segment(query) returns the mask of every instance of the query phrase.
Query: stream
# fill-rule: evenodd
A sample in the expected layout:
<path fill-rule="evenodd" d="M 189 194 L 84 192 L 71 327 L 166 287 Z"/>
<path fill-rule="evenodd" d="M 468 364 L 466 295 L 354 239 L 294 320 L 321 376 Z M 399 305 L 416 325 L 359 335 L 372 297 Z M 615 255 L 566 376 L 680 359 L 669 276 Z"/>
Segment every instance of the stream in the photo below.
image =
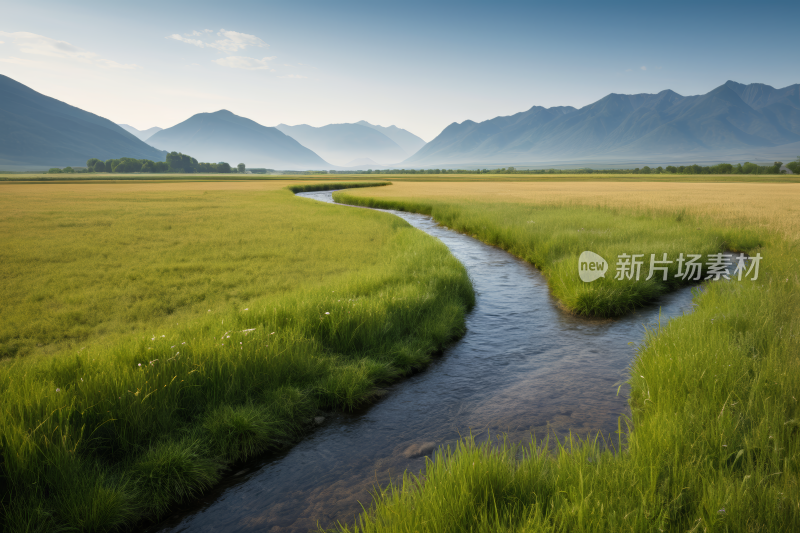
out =
<path fill-rule="evenodd" d="M 645 328 L 692 310 L 692 288 L 685 288 L 661 298 L 658 303 L 620 319 L 596 320 L 575 317 L 559 309 L 542 275 L 535 268 L 500 249 L 441 226 L 427 216 L 387 210 L 442 241 L 469 272 L 476 294 L 476 305 L 467 318 L 467 333 L 433 360 L 428 369 L 388 387 L 386 396 L 358 413 L 330 413 L 319 427 L 288 451 L 251 460 L 204 496 L 147 531 L 163 533 L 194 532 L 303 532 L 341 522 L 352 525 L 363 506 L 370 507 L 374 485 L 383 486 L 407 470 L 418 474 L 436 447 L 450 445 L 471 432 L 479 441 L 504 432 L 510 442 L 530 442 L 531 436 L 601 433 L 610 435 L 616 432 L 618 416 L 628 413 L 626 386 L 617 394 L 618 385 L 627 378 L 626 370 L 635 354 L 635 347 L 643 338 Z M 332 191 L 297 194 L 315 200 L 332 202 Z"/>

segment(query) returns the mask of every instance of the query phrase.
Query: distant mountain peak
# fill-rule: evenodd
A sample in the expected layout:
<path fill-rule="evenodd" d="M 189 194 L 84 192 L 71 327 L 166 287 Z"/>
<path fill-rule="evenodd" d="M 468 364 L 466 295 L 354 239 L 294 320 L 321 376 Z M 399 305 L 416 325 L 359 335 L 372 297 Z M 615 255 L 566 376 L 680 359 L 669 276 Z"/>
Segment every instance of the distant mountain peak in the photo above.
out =
<path fill-rule="evenodd" d="M 545 161 L 653 161 L 656 156 L 662 161 L 695 161 L 699 156 L 709 160 L 735 160 L 742 157 L 757 158 L 753 150 L 769 153 L 767 158 L 791 156 L 800 144 L 800 83 L 779 90 L 764 84 L 745 85 L 729 81 L 703 95 L 685 97 L 669 89 L 653 94 L 629 94 L 612 93 L 579 109 L 562 109 L 533 106 L 527 111 L 508 116 L 500 116 L 479 123 L 469 120 L 448 125 L 439 135 L 403 164 L 430 167 L 466 164 L 538 164 Z"/>
<path fill-rule="evenodd" d="M 327 169 L 332 166 L 314 152 L 276 128 L 263 126 L 252 120 L 223 109 L 213 112 L 199 113 L 172 127 L 159 132 L 148 139 L 148 143 L 168 151 L 177 151 L 191 155 L 199 160 L 213 162 L 225 161 L 233 165 L 244 162 L 247 166 L 291 170 Z"/>
<path fill-rule="evenodd" d="M 330 124 L 320 127 L 315 127 L 304 125 L 289 126 L 282 124 L 276 128 L 317 153 L 331 163 L 341 166 L 349 166 L 350 161 L 368 158 L 381 164 L 393 164 L 405 159 L 408 155 L 399 145 L 383 132 L 376 128 L 356 123 L 343 123 L 339 124 Z"/>

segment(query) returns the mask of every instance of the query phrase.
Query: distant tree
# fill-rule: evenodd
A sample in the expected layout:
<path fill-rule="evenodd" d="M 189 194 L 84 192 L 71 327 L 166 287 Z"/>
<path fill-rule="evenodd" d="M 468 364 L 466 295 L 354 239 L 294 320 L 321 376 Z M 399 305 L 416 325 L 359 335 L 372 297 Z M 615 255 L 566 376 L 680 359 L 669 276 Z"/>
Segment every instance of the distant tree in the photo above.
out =
<path fill-rule="evenodd" d="M 88 172 L 95 172 L 95 166 L 98 162 L 102 162 L 98 159 L 96 158 L 92 158 L 87 161 L 87 168 Z"/>
<path fill-rule="evenodd" d="M 140 171 L 146 173 L 154 173 L 155 171 L 155 166 L 153 162 L 153 161 L 148 160 L 144 160 L 144 161 L 141 167 Z"/>
<path fill-rule="evenodd" d="M 230 173 L 231 171 L 231 165 L 226 162 L 221 162 L 217 163 L 217 172 L 222 173 Z"/>
<path fill-rule="evenodd" d="M 640 173 L 643 174 L 649 174 L 651 173 L 651 169 L 649 166 L 645 166 L 641 168 Z"/>
<path fill-rule="evenodd" d="M 240 163 L 237 165 L 237 169 L 239 173 L 244 173 L 245 171 L 245 165 L 244 163 Z"/>
<path fill-rule="evenodd" d="M 774 163 L 771 168 L 770 166 L 769 173 L 772 174 L 780 174 L 780 170 L 784 163 L 780 162 L 774 162 Z"/>
<path fill-rule="evenodd" d="M 73 168 L 70 166 L 63 168 L 62 171 L 64 173 L 73 173 L 75 172 Z"/>
<path fill-rule="evenodd" d="M 105 163 L 101 160 L 97 160 L 92 167 L 90 171 L 97 172 L 104 172 L 106 171 L 105 167 Z"/>
<path fill-rule="evenodd" d="M 665 167 L 666 172 L 671 173 L 675 173 L 679 170 L 674 166 L 670 166 L 672 165 Z"/>
<path fill-rule="evenodd" d="M 139 160 L 131 158 L 120 158 L 117 162 L 112 169 L 114 173 L 127 173 L 138 172 L 142 171 L 144 160 Z"/>
<path fill-rule="evenodd" d="M 48 173 L 53 174 L 57 174 L 62 172 L 60 168 L 52 168 L 48 170 Z"/>
<path fill-rule="evenodd" d="M 173 151 L 167 155 L 166 160 L 170 170 L 174 172 L 189 173 L 194 172 L 197 161 L 190 156 Z"/>

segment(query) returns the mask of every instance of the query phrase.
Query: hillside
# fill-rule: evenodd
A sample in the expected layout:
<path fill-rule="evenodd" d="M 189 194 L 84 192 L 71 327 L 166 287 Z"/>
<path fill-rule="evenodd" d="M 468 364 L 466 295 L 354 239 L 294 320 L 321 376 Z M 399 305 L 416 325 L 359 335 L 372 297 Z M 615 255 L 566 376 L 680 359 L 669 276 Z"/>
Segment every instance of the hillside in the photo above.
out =
<path fill-rule="evenodd" d="M 685 97 L 669 90 L 654 94 L 621 95 L 611 94 L 594 103 L 577 110 L 570 107 L 553 108 L 533 107 L 528 111 L 479 123 L 468 121 L 453 124 L 402 164 L 424 166 L 454 164 L 522 164 L 549 161 L 590 160 L 598 161 L 611 160 L 621 162 L 627 160 L 655 161 L 728 159 L 762 154 L 766 157 L 792 156 L 800 137 L 800 85 L 777 89 L 761 84 L 743 85 L 730 81 L 704 95 Z"/>
<path fill-rule="evenodd" d="M 199 113 L 176 125 L 158 132 L 148 139 L 148 143 L 160 149 L 190 154 L 198 160 L 213 162 L 225 161 L 235 166 L 239 163 L 244 163 L 249 167 L 258 167 L 288 170 L 303 170 L 326 169 L 331 166 L 314 152 L 275 128 L 263 126 L 249 119 L 234 114 L 226 109 L 211 113 Z"/>
<path fill-rule="evenodd" d="M 393 125 L 386 127 L 371 124 L 363 120 L 356 123 L 357 124 L 371 128 L 384 134 L 396 143 L 410 156 L 414 154 L 426 144 L 424 140 L 410 132 L 406 130 Z"/>
<path fill-rule="evenodd" d="M 126 157 L 164 161 L 166 154 L 141 141 L 109 120 L 44 95 L 6 76 L 0 75 L 0 169 L 15 170 L 71 166 L 85 166 L 87 160 L 94 157 L 104 159 Z"/>
<path fill-rule="evenodd" d="M 332 124 L 321 127 L 314 127 L 306 125 L 289 126 L 281 123 L 276 128 L 295 139 L 304 146 L 312 150 L 331 163 L 340 166 L 346 166 L 350 161 L 367 158 L 372 160 L 379 164 L 386 165 L 400 162 L 410 155 L 395 142 L 381 132 L 369 127 L 357 124 Z"/>

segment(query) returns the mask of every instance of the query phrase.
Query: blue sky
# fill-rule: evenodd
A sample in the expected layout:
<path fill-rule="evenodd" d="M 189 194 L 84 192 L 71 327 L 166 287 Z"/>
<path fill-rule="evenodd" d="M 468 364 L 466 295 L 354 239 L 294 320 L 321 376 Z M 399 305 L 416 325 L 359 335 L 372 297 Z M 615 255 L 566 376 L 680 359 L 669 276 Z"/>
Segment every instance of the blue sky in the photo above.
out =
<path fill-rule="evenodd" d="M 800 82 L 800 57 L 796 25 L 800 12 L 800 2 L 415 2 L 354 2 L 342 1 L 244 2 L 96 1 L 72 2 L 30 1 L 10 3 L 5 0 L 0 21 L 0 72 L 38 91 L 113 120 L 140 128 L 171 126 L 199 112 L 227 109 L 268 126 L 305 123 L 313 125 L 364 120 L 387 126 L 393 123 L 430 140 L 452 121 L 480 121 L 525 110 L 532 106 L 587 105 L 610 93 L 655 93 L 668 88 L 684 95 L 705 93 L 730 79 L 743 83 L 762 82 L 779 88 Z"/>

